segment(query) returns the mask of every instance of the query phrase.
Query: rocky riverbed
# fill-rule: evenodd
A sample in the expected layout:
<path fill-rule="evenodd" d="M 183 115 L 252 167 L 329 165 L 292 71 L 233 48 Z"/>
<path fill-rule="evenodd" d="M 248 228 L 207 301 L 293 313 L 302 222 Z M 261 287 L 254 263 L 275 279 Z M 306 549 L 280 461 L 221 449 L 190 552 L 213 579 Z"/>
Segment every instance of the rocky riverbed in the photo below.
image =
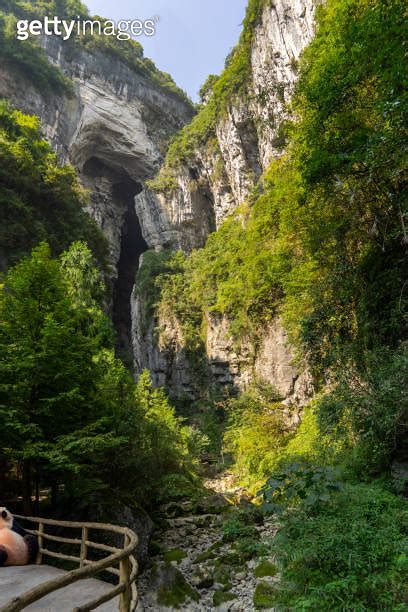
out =
<path fill-rule="evenodd" d="M 258 609 L 267 609 L 268 595 L 279 580 L 279 575 L 270 552 L 270 544 L 277 530 L 276 523 L 271 519 L 265 518 L 249 500 L 242 489 L 234 488 L 233 477 L 227 474 L 211 480 L 207 480 L 205 484 L 210 494 L 200 503 L 193 505 L 189 501 L 168 505 L 164 510 L 166 515 L 152 545 L 151 561 L 139 580 L 139 600 L 138 611 L 161 611 L 177 609 L 202 612 L 212 610 L 235 611 L 250 611 Z"/>

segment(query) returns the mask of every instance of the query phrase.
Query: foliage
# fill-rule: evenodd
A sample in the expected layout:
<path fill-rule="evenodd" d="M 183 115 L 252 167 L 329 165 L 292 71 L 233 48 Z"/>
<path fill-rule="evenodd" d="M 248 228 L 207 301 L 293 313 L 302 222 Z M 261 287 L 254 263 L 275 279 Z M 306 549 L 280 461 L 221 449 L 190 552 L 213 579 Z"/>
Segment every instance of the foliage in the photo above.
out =
<path fill-rule="evenodd" d="M 0 4 L 0 56 L 5 62 L 10 63 L 27 77 L 34 87 L 47 94 L 51 91 L 58 93 L 72 94 L 73 90 L 72 82 L 67 78 L 59 68 L 49 62 L 43 49 L 32 40 L 21 41 L 16 38 L 16 27 L 17 17 L 14 13 L 9 14 L 9 10 L 15 9 L 10 5 L 14 4 L 3 0 Z M 27 18 L 27 14 L 24 12 L 23 16 Z M 23 5 L 18 5 L 19 9 Z"/>
<path fill-rule="evenodd" d="M 245 335 L 255 336 L 263 329 L 265 321 L 271 320 L 276 314 L 283 297 L 282 279 L 290 269 L 290 262 L 287 251 L 280 251 L 281 242 L 277 240 L 277 227 L 279 213 L 286 202 L 291 202 L 297 193 L 298 178 L 294 171 L 286 171 L 282 162 L 276 162 L 264 178 L 263 193 L 257 197 L 257 193 L 253 194 L 254 203 L 252 208 L 244 204 L 225 220 L 217 232 L 210 235 L 204 248 L 193 252 L 185 264 L 185 291 L 188 291 L 203 313 L 207 311 L 227 315 L 231 322 L 231 332 L 236 339 Z"/>
<path fill-rule="evenodd" d="M 159 302 L 161 291 L 160 276 L 169 273 L 171 269 L 172 252 L 165 250 L 158 251 L 152 250 L 148 250 L 143 254 L 143 258 L 137 272 L 135 282 L 135 291 L 138 296 L 143 298 L 146 317 L 150 318 Z"/>
<path fill-rule="evenodd" d="M 48 245 L 42 244 L 6 274 L 0 294 L 0 412 L 3 424 L 0 441 L 1 454 L 12 464 L 23 468 L 23 494 L 28 511 L 33 481 L 39 486 L 64 484 L 66 498 L 77 501 L 78 507 L 100 502 L 105 504 L 117 496 L 123 498 L 137 490 L 139 502 L 148 505 L 161 489 L 163 480 L 172 474 L 192 478 L 195 457 L 191 454 L 190 429 L 183 426 L 161 389 L 155 389 L 147 372 L 142 373 L 136 386 L 122 363 L 113 356 L 111 327 L 97 300 L 104 291 L 90 251 L 85 244 L 76 242 L 59 260 L 53 259 Z"/>
<path fill-rule="evenodd" d="M 24 73 L 40 91 L 54 90 L 70 94 L 73 90 L 71 81 L 62 73 L 60 69 L 49 62 L 47 56 L 37 43 L 29 39 L 22 41 L 16 39 L 16 19 L 40 19 L 47 15 L 52 17 L 57 15 L 60 19 L 76 20 L 78 16 L 83 20 L 90 17 L 88 9 L 80 0 L 49 0 L 20 2 L 16 0 L 0 0 L 0 45 L 0 55 L 23 71 Z M 100 35 L 96 28 L 92 35 L 88 30 L 85 35 L 78 36 L 75 30 L 70 40 L 62 42 L 69 51 L 69 55 L 73 55 L 83 48 L 93 52 L 99 49 L 118 59 L 133 70 L 148 77 L 161 88 L 167 92 L 174 95 L 192 108 L 192 104 L 186 93 L 176 85 L 170 74 L 160 71 L 149 58 L 144 58 L 142 45 L 134 40 L 118 40 L 116 36 Z M 95 19 L 103 23 L 105 19 L 96 15 Z"/>
<path fill-rule="evenodd" d="M 208 104 L 202 108 L 200 112 L 194 117 L 192 121 L 177 134 L 174 137 L 170 143 L 166 156 L 165 165 L 164 165 L 155 181 L 150 183 L 153 188 L 160 190 L 160 181 L 164 182 L 162 178 L 164 175 L 166 182 L 163 184 L 168 184 L 171 179 L 174 185 L 175 179 L 172 172 L 180 163 L 192 157 L 197 146 L 209 141 L 213 137 L 216 118 L 216 107 L 212 97 Z"/>
<path fill-rule="evenodd" d="M 301 506 L 292 513 L 276 537 L 276 553 L 283 567 L 282 588 L 274 593 L 274 606 L 282 606 L 297 609 L 342 610 L 403 609 L 406 602 L 408 570 L 407 556 L 408 516 L 405 502 L 376 486 L 361 485 L 347 485 L 339 492 L 333 494 L 329 502 L 319 506 L 313 513 Z"/>
<path fill-rule="evenodd" d="M 253 598 L 253 603 L 256 610 L 263 609 L 270 609 L 274 607 L 273 605 L 275 600 L 276 592 L 276 588 L 275 586 L 265 582 L 258 582 L 256 586 Z"/>
<path fill-rule="evenodd" d="M 214 146 L 215 126 L 218 118 L 224 114 L 232 100 L 246 95 L 247 88 L 251 78 L 251 67 L 250 54 L 255 26 L 259 20 L 262 9 L 268 0 L 249 0 L 239 42 L 229 55 L 224 69 L 220 76 L 210 75 L 200 90 L 201 98 L 207 90 L 211 88 L 212 94 L 207 104 L 202 107 L 192 121 L 187 125 L 175 136 L 168 149 L 164 166 L 155 180 L 150 183 L 151 187 L 159 192 L 174 188 L 175 182 L 174 171 L 182 161 L 186 161 L 194 156 L 194 151 L 199 144 Z"/>
<path fill-rule="evenodd" d="M 315 511 L 330 500 L 330 495 L 333 491 L 337 491 L 342 487 L 334 470 L 329 467 L 314 466 L 306 463 L 293 463 L 286 466 L 285 472 L 277 473 L 270 477 L 259 492 L 264 500 L 263 509 L 267 512 L 279 513 L 288 506 L 290 507 L 301 502 L 306 511 Z"/>
<path fill-rule="evenodd" d="M 407 432 L 408 398 L 404 381 L 408 380 L 408 347 L 404 344 L 396 350 L 384 349 L 366 353 L 364 361 L 360 362 L 357 367 L 350 364 L 349 368 L 341 371 L 335 389 L 323 396 L 318 403 L 318 415 L 320 429 L 323 435 L 336 440 L 343 448 L 343 454 L 348 449 L 348 455 L 344 459 L 354 471 L 363 477 L 369 473 L 378 473 L 386 468 L 389 460 L 398 450 L 404 448 Z"/>
<path fill-rule="evenodd" d="M 255 528 L 251 525 L 247 525 L 238 517 L 234 517 L 228 519 L 223 522 L 222 529 L 223 537 L 223 541 L 228 542 L 232 542 L 239 539 L 248 537 L 252 538 L 257 537 L 257 532 Z"/>
<path fill-rule="evenodd" d="M 290 432 L 286 424 L 285 415 L 286 407 L 279 403 L 276 391 L 269 386 L 258 383 L 253 385 L 237 398 L 229 401 L 229 421 L 224 438 L 226 450 L 231 451 L 235 459 L 234 470 L 243 484 L 253 486 L 264 480 L 278 463 L 291 436 Z"/>
<path fill-rule="evenodd" d="M 163 251 L 158 252 L 148 251 L 144 255 L 142 264 L 137 272 L 135 288 L 137 294 L 143 298 L 145 318 L 150 321 L 155 310 L 159 320 L 180 321 L 181 342 L 183 347 L 190 358 L 192 365 L 197 372 L 201 372 L 203 384 L 206 376 L 204 353 L 204 346 L 201 331 L 202 316 L 200 308 L 196 303 L 194 297 L 185 281 L 185 273 L 186 257 L 181 251 L 174 253 Z M 162 341 L 165 345 L 165 337 Z"/>
<path fill-rule="evenodd" d="M 42 240 L 47 240 L 54 254 L 59 254 L 75 240 L 85 240 L 103 265 L 106 260 L 107 252 L 107 243 L 99 230 L 84 209 L 87 202 L 86 194 L 80 186 L 72 166 L 60 166 L 55 155 L 48 144 L 41 138 L 38 119 L 14 110 L 5 102 L 0 102 L 0 203 L 3 220 L 0 231 L 0 257 L 3 265 L 15 263 Z"/>
<path fill-rule="evenodd" d="M 232 592 L 231 591 L 219 590 L 215 590 L 213 596 L 213 605 L 217 607 L 222 605 L 223 604 L 233 600 L 236 599 L 236 595 Z"/>
<path fill-rule="evenodd" d="M 304 196 L 292 210 L 293 233 L 300 259 L 289 276 L 286 291 L 286 317 L 293 336 L 307 345 L 316 374 L 330 366 L 337 367 L 344 350 L 352 350 L 359 361 L 363 351 L 382 343 L 393 345 L 406 335 L 406 298 L 404 290 L 406 275 L 406 233 L 404 223 L 406 204 L 403 198 L 404 167 L 406 163 L 403 125 L 406 120 L 407 98 L 400 66 L 403 59 L 403 41 L 406 26 L 403 3 L 398 1 L 370 2 L 355 0 L 335 0 L 320 11 L 318 35 L 305 52 L 300 68 L 300 77 L 295 105 L 300 121 L 293 131 L 293 159 L 301 175 L 305 189 Z M 298 285 L 302 271 L 306 275 Z"/>
<path fill-rule="evenodd" d="M 202 86 L 200 88 L 199 93 L 200 99 L 202 103 L 205 101 L 206 97 L 211 95 L 210 94 L 212 93 L 212 89 L 219 77 L 217 75 L 213 74 L 209 74 Z"/>
<path fill-rule="evenodd" d="M 163 555 L 163 557 L 164 561 L 169 563 L 173 561 L 180 563 L 182 559 L 184 559 L 187 555 L 187 554 L 184 550 L 178 549 L 167 550 Z"/>
<path fill-rule="evenodd" d="M 224 431 L 226 426 L 226 416 L 225 405 L 226 401 L 224 395 L 215 392 L 213 393 L 207 388 L 208 399 L 193 402 L 189 399 L 184 402 L 179 400 L 176 406 L 179 414 L 185 417 L 195 430 L 201 433 L 203 440 L 201 444 L 202 452 L 202 458 L 206 459 L 210 458 L 216 461 L 220 458 L 222 452 Z"/>
<path fill-rule="evenodd" d="M 58 262 L 52 259 L 48 245 L 43 244 L 33 250 L 32 257 L 24 259 L 7 273 L 0 296 L 0 318 L 1 322 L 0 339 L 0 403 L 3 423 L 1 446 L 10 458 L 24 463 L 27 473 L 35 463 L 37 473 L 52 472 L 51 480 L 58 477 L 62 472 L 77 471 L 77 464 L 66 452 L 70 437 L 75 432 L 91 432 L 100 416 L 92 407 L 91 399 L 95 389 L 93 357 L 98 348 L 98 322 L 88 330 L 89 313 L 80 307 L 74 308 L 68 294 L 68 286 Z M 92 446 L 115 444 L 114 438 L 94 438 Z M 30 487 L 28 474 L 25 486 Z"/>
<path fill-rule="evenodd" d="M 255 557 L 262 557 L 266 555 L 271 551 L 269 545 L 264 542 L 259 540 L 259 536 L 256 537 L 246 537 L 239 539 L 236 543 L 236 550 L 238 554 L 240 559 L 245 562 Z"/>
<path fill-rule="evenodd" d="M 308 361 L 317 390 L 331 380 L 331 391 L 313 407 L 318 417 L 317 427 L 334 441 L 335 453 L 353 451 L 361 465 L 365 462 L 371 472 L 384 468 L 395 453 L 401 452 L 406 429 L 406 406 L 403 375 L 398 381 L 398 369 L 406 370 L 403 345 L 407 338 L 407 202 L 403 194 L 406 165 L 406 132 L 407 92 L 404 66 L 405 4 L 402 0 L 330 0 L 318 9 L 316 36 L 299 62 L 299 80 L 293 106 L 297 120 L 285 128 L 289 141 L 285 155 L 272 163 L 249 198 L 209 237 L 204 248 L 192 253 L 185 261 L 172 286 L 172 302 L 191 300 L 195 311 L 190 323 L 203 333 L 208 315 L 226 316 L 234 343 L 250 340 L 255 348 L 266 326 L 279 314 L 296 349 L 296 357 Z M 265 479 L 275 466 L 282 447 L 291 441 L 279 419 L 279 410 L 237 410 L 236 420 L 242 411 L 242 426 L 234 422 L 225 439 L 237 459 L 237 469 L 246 484 L 256 474 Z M 200 141 L 212 145 L 212 129 L 221 103 L 227 71 L 213 86 L 214 94 L 192 123 L 178 136 L 169 150 L 167 169 L 189 156 Z M 239 84 L 240 51 L 234 52 L 226 70 L 234 70 Z M 258 3 L 253 3 L 251 23 L 256 23 Z M 263 418 L 268 419 L 270 443 L 263 427 Z M 183 325 L 183 309 L 177 315 L 178 324 Z M 228 100 L 235 89 L 225 85 Z"/>
<path fill-rule="evenodd" d="M 255 567 L 254 572 L 255 577 L 260 578 L 267 576 L 274 576 L 277 574 L 278 570 L 277 566 L 273 563 L 267 560 L 263 560 Z"/>
<path fill-rule="evenodd" d="M 162 606 L 171 607 L 177 609 L 190 600 L 197 602 L 200 598 L 199 594 L 185 579 L 181 571 L 175 570 L 174 574 L 171 574 L 171 581 L 166 583 L 158 589 L 157 598 L 157 602 Z"/>

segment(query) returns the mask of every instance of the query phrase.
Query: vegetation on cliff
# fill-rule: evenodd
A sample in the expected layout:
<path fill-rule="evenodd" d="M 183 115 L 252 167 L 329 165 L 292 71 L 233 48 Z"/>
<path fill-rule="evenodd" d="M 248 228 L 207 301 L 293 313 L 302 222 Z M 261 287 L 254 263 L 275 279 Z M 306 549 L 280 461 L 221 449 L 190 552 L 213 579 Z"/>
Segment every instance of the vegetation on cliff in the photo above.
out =
<path fill-rule="evenodd" d="M 46 239 L 54 254 L 59 254 L 75 240 L 84 240 L 91 247 L 101 266 L 105 263 L 107 252 L 107 242 L 95 223 L 84 210 L 87 202 L 87 196 L 77 179 L 74 169 L 68 165 L 63 167 L 58 164 L 56 155 L 40 133 L 40 124 L 38 118 L 26 115 L 10 107 L 6 101 L 0 101 L 0 202 L 2 214 L 2 222 L 0 230 L 0 267 L 15 263 L 41 241 Z"/>
<path fill-rule="evenodd" d="M 234 212 L 208 240 L 206 246 L 185 259 L 179 302 L 187 318 L 194 309 L 199 329 L 207 311 L 225 314 L 231 321 L 231 331 L 238 342 L 243 334 L 257 338 L 266 323 L 279 312 L 300 355 L 307 356 L 318 388 L 330 375 L 332 394 L 345 408 L 354 405 L 353 416 L 348 415 L 353 432 L 363 441 L 362 428 L 375 428 L 371 418 L 358 417 L 357 404 L 372 394 L 371 405 L 384 402 L 381 380 L 397 385 L 396 371 L 406 371 L 405 342 L 407 338 L 407 266 L 406 201 L 403 194 L 406 153 L 404 142 L 407 104 L 404 71 L 404 3 L 355 0 L 333 0 L 319 11 L 317 34 L 300 63 L 300 76 L 294 103 L 297 119 L 290 128 L 291 140 L 286 154 L 272 164 L 247 202 Z M 387 418 L 377 415 L 377 443 L 382 446 L 385 439 L 389 439 L 388 453 L 395 451 L 405 435 L 406 397 L 402 385 L 398 407 L 387 409 Z M 341 408 L 323 411 L 339 421 L 345 416 Z M 156 286 L 162 283 L 164 300 L 171 276 L 156 279 Z M 349 399 L 344 398 L 344 388 L 349 388 Z"/>
<path fill-rule="evenodd" d="M 287 128 L 289 143 L 284 156 L 273 162 L 249 198 L 210 236 L 204 248 L 183 259 L 182 279 L 173 282 L 170 274 L 156 274 L 155 286 L 161 288 L 161 297 L 155 297 L 158 310 L 164 306 L 172 286 L 172 304 L 177 303 L 181 328 L 194 312 L 196 334 L 203 334 L 207 312 L 226 315 L 235 341 L 251 337 L 255 346 L 265 327 L 279 313 L 300 358 L 308 360 L 317 392 L 298 429 L 288 426 L 287 409 L 272 390 L 255 385 L 230 403 L 230 417 L 225 443 L 235 458 L 235 469 L 244 484 L 255 489 L 270 476 L 269 484 L 263 491 L 266 511 L 276 512 L 280 503 L 283 529 L 277 543 L 284 578 L 281 591 L 274 593 L 269 605 L 326 609 L 403 609 L 406 601 L 406 506 L 391 493 L 406 491 L 405 483 L 390 484 L 390 466 L 394 460 L 406 460 L 408 404 L 407 306 L 408 265 L 407 202 L 404 193 L 406 170 L 407 73 L 404 69 L 406 36 L 406 6 L 402 0 L 330 0 L 318 10 L 316 36 L 303 55 L 293 107 L 296 120 Z M 214 119 L 222 106 L 216 82 L 209 103 L 170 146 L 164 173 L 190 156 L 198 142 L 211 142 Z M 345 515 L 351 527 L 346 535 L 339 534 Z M 332 468 L 338 471 L 334 482 L 330 475 Z M 381 477 L 380 483 L 366 484 Z"/>
<path fill-rule="evenodd" d="M 17 0 L 0 0 L 0 56 L 17 68 L 43 93 L 51 91 L 70 95 L 74 89 L 70 79 L 65 76 L 59 67 L 50 63 L 45 53 L 35 40 L 29 39 L 22 41 L 16 39 L 16 23 L 18 19 L 27 20 L 40 19 L 46 16 L 69 20 L 92 19 L 86 6 L 79 0 L 47 0 L 43 2 L 21 2 Z M 116 36 L 105 36 L 96 30 L 91 34 L 88 29 L 85 35 L 78 35 L 75 31 L 70 39 L 62 42 L 67 50 L 67 57 L 72 57 L 83 47 L 91 52 L 99 50 L 109 54 L 140 74 L 145 75 L 165 91 L 178 97 L 185 103 L 192 106 L 192 102 L 184 91 L 177 86 L 170 74 L 159 70 L 149 58 L 144 57 L 142 44 L 132 39 L 119 41 Z M 95 19 L 103 23 L 105 19 L 97 15 Z"/>
<path fill-rule="evenodd" d="M 166 155 L 165 162 L 157 176 L 149 182 L 150 188 L 159 192 L 171 191 L 177 188 L 177 184 L 174 173 L 178 165 L 194 157 L 194 151 L 201 144 L 208 146 L 215 146 L 215 130 L 217 121 L 227 110 L 232 100 L 246 97 L 251 81 L 251 73 L 250 52 L 255 26 L 259 21 L 264 7 L 270 4 L 270 0 L 249 0 L 243 24 L 242 32 L 238 43 L 233 49 L 226 60 L 224 69 L 219 77 L 211 74 L 202 88 L 201 95 L 205 92 L 209 99 L 207 103 L 200 108 L 196 116 L 173 138 Z"/>

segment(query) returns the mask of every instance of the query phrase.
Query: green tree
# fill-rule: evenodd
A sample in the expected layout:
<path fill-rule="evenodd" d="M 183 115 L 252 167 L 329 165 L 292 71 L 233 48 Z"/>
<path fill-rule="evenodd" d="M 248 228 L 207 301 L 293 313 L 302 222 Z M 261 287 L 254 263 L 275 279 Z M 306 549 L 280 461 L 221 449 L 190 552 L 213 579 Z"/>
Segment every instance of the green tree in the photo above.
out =
<path fill-rule="evenodd" d="M 12 109 L 8 103 L 0 100 L 0 207 L 2 219 L 0 230 L 0 268 L 4 268 L 15 263 L 41 241 L 47 241 L 54 255 L 59 254 L 75 240 L 85 240 L 102 265 L 106 261 L 107 243 L 97 225 L 84 210 L 87 200 L 87 194 L 79 184 L 74 170 L 70 165 L 60 166 L 49 144 L 41 137 L 39 119 Z"/>
<path fill-rule="evenodd" d="M 23 491 L 25 506 L 29 506 L 31 494 L 32 471 L 35 467 L 37 478 L 44 471 L 55 476 L 55 485 L 60 472 L 64 470 L 63 459 L 56 451 L 55 443 L 57 438 L 76 430 L 88 423 L 94 417 L 89 399 L 95 386 L 93 357 L 98 348 L 98 338 L 92 332 L 88 334 L 83 319 L 85 310 L 74 307 L 69 288 L 58 261 L 51 258 L 50 248 L 45 243 L 34 249 L 30 258 L 25 258 L 6 274 L 0 295 L 0 411 L 3 423 L 1 444 L 3 448 L 7 448 L 9 455 L 23 465 Z"/>
<path fill-rule="evenodd" d="M 26 512 L 30 511 L 33 481 L 51 488 L 56 502 L 57 484 L 64 484 L 67 498 L 85 506 L 103 500 L 111 500 L 137 492 L 138 502 L 149 503 L 163 485 L 163 478 L 171 474 L 185 474 L 188 478 L 193 466 L 189 453 L 190 429 L 183 426 L 161 389 L 155 389 L 148 373 L 144 372 L 136 385 L 123 363 L 114 356 L 111 324 L 98 302 L 104 294 L 103 285 L 92 255 L 86 244 L 77 242 L 57 260 L 51 257 L 50 247 L 44 242 L 6 274 L 0 292 L 0 415 L 3 425 L 0 435 L 1 457 L 22 469 L 22 491 Z"/>

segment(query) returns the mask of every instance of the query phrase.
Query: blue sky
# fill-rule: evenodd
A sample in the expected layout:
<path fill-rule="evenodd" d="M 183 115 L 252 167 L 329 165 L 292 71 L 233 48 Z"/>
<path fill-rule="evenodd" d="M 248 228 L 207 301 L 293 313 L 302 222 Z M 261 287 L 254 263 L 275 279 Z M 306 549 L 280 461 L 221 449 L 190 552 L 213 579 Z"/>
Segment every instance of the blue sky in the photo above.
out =
<path fill-rule="evenodd" d="M 218 74 L 223 68 L 225 57 L 238 40 L 248 0 L 116 0 L 84 0 L 92 14 L 98 14 L 116 21 L 120 19 L 144 19 L 159 15 L 156 34 L 150 38 L 143 36 L 138 39 L 145 49 L 145 55 L 151 58 L 159 68 L 171 74 L 176 82 L 181 87 L 197 102 L 197 91 L 209 73 Z"/>

